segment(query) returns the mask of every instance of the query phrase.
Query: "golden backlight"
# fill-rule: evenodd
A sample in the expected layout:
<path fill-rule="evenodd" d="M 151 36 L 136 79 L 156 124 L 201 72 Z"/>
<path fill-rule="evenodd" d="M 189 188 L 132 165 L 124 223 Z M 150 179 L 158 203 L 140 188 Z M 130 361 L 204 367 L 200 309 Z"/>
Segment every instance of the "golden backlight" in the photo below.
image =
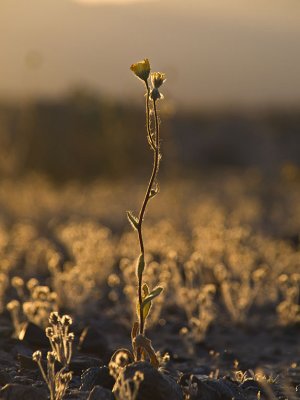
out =
<path fill-rule="evenodd" d="M 71 0 L 73 1 L 84 5 L 88 5 L 107 4 L 118 4 L 118 5 L 122 4 L 126 4 L 139 3 L 148 1 L 150 0 Z"/>
<path fill-rule="evenodd" d="M 81 83 L 116 97 L 128 96 L 132 93 L 127 65 L 131 64 L 131 59 L 147 57 L 161 61 L 162 68 L 167 71 L 172 84 L 165 89 L 171 92 L 169 98 L 188 106 L 196 106 L 201 103 L 207 106 L 220 106 L 231 104 L 257 105 L 298 103 L 300 98 L 299 80 L 300 58 L 299 48 L 300 28 L 300 0 L 255 0 L 249 1 L 231 0 L 108 0 L 0 0 L 0 24 L 1 28 L 0 43 L 1 54 L 0 61 L 0 97 L 49 95 L 54 96 Z"/>

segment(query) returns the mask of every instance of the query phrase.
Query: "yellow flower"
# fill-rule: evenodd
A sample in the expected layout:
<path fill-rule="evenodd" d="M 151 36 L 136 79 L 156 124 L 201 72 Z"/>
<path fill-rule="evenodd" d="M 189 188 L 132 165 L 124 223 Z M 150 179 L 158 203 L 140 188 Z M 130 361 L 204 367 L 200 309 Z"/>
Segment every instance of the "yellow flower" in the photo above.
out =
<path fill-rule="evenodd" d="M 150 72 L 150 64 L 148 59 L 145 59 L 143 60 L 131 65 L 130 69 L 132 70 L 137 77 L 146 82 L 148 79 Z"/>
<path fill-rule="evenodd" d="M 166 75 L 163 73 L 157 72 L 153 72 L 155 73 L 151 73 L 151 80 L 153 87 L 157 89 L 164 83 L 166 79 Z"/>

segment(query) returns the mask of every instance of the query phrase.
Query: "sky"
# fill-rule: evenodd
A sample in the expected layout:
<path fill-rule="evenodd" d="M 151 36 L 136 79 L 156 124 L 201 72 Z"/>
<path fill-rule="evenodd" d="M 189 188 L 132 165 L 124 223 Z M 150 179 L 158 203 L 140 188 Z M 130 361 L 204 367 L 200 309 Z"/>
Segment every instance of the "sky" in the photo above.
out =
<path fill-rule="evenodd" d="M 74 87 L 86 86 L 109 95 L 130 100 L 139 96 L 141 88 L 133 79 L 129 65 L 148 56 L 153 69 L 167 73 L 167 81 L 163 93 L 174 104 L 197 107 L 249 105 L 250 106 L 300 104 L 300 0 L 294 0 L 97 0 L 0 0 L 0 98 L 13 97 L 56 96 Z"/>

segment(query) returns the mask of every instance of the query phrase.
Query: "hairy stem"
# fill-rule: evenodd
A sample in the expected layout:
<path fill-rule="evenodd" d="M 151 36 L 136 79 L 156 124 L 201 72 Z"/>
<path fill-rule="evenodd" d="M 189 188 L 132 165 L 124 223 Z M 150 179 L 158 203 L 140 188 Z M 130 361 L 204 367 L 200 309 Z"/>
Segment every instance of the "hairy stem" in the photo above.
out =
<path fill-rule="evenodd" d="M 155 150 L 155 146 L 151 132 L 151 128 L 150 113 L 149 98 L 150 94 L 150 90 L 148 82 L 146 81 L 145 83 L 147 92 L 146 95 L 146 121 L 147 133 L 148 141 L 153 151 Z"/>
<path fill-rule="evenodd" d="M 41 362 L 39 360 L 38 365 L 40 370 L 44 380 L 45 380 L 45 382 L 49 387 L 49 382 L 44 370 Z"/>
<path fill-rule="evenodd" d="M 153 140 L 150 130 L 150 124 L 149 117 L 150 113 L 149 106 L 149 98 L 148 98 L 149 88 L 147 84 L 147 99 L 146 105 L 148 138 L 150 137 L 153 144 L 152 149 L 154 153 L 153 169 L 151 175 L 146 192 L 140 211 L 138 219 L 138 228 L 137 226 L 139 240 L 140 250 L 143 255 L 145 254 L 143 238 L 142 227 L 144 217 L 148 202 L 149 202 L 151 191 L 157 175 L 159 168 L 160 155 L 159 136 L 159 125 L 156 104 L 155 100 L 153 103 L 154 114 L 155 124 L 155 130 L 154 134 L 155 142 Z M 144 321 L 142 305 L 142 276 L 140 276 L 138 282 L 138 290 L 139 312 L 140 325 L 139 328 L 140 334 L 144 333 Z"/>

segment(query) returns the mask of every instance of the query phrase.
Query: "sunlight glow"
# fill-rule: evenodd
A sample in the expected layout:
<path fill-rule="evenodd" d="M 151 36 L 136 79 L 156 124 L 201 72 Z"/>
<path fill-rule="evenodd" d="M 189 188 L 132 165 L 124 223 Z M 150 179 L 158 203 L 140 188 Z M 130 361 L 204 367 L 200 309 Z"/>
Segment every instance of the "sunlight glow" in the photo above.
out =
<path fill-rule="evenodd" d="M 135 3 L 143 3 L 151 1 L 152 0 L 73 0 L 74 2 L 79 3 L 85 5 L 95 5 L 99 4 L 113 5 L 117 4 L 119 5 L 123 5 Z"/>

